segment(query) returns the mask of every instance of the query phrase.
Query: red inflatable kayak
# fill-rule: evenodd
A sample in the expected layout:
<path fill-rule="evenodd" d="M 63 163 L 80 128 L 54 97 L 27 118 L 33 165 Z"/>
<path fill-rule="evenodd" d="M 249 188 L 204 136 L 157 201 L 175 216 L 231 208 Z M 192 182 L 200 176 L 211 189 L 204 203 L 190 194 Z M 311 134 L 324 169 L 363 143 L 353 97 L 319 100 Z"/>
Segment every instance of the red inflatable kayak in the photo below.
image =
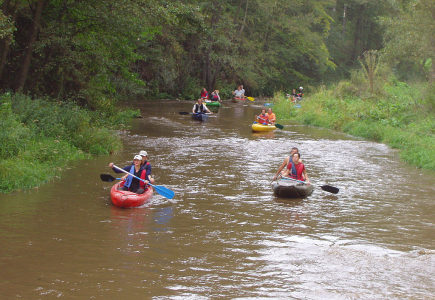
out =
<path fill-rule="evenodd" d="M 119 190 L 117 189 L 125 183 L 123 181 L 115 184 L 111 189 L 111 195 L 112 203 L 117 206 L 123 208 L 128 208 L 140 206 L 148 202 L 151 198 L 153 193 L 153 188 L 148 186 L 148 190 L 141 194 L 137 194 L 132 192 Z"/>

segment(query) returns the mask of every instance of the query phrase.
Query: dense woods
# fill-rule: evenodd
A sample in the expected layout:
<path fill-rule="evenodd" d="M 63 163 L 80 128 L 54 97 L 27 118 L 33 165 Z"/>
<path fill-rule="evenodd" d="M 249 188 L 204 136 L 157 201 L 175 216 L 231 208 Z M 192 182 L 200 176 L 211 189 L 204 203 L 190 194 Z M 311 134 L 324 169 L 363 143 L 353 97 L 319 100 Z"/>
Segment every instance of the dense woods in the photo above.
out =
<path fill-rule="evenodd" d="M 96 110 L 111 105 L 120 97 L 173 98 L 195 99 L 201 86 L 211 90 L 217 87 L 226 94 L 238 84 L 244 84 L 249 95 L 271 95 L 277 90 L 289 91 L 292 87 L 334 82 L 349 77 L 353 69 L 359 66 L 358 59 L 367 50 L 385 50 L 390 65 L 395 67 L 398 76 L 428 80 L 433 77 L 432 60 L 434 53 L 434 0 L 404 0 L 398 1 L 368 0 L 288 0 L 276 1 L 272 0 L 176 1 L 150 0 L 101 1 L 95 0 L 2 0 L 0 19 L 0 88 L 4 91 L 25 91 L 37 96 L 47 95 L 59 99 L 76 102 Z"/>
<path fill-rule="evenodd" d="M 0 190 L 5 191 L 35 186 L 55 176 L 69 160 L 116 152 L 122 145 L 111 129 L 122 129 L 126 119 L 138 115 L 137 111 L 119 110 L 116 104 L 125 99 L 197 99 L 202 86 L 208 90 L 219 89 L 222 98 L 229 97 L 236 85 L 243 84 L 248 96 L 275 96 L 276 102 L 282 102 L 284 93 L 300 86 L 313 97 L 298 113 L 284 102 L 277 106 L 277 116 L 282 119 L 294 118 L 305 124 L 327 127 L 387 143 L 404 151 L 406 160 L 421 168 L 435 169 L 435 119 L 433 113 L 435 106 L 435 0 L 212 0 L 208 1 L 190 0 L 177 1 L 155 0 L 0 0 L 0 170 L 15 168 L 16 161 L 23 162 L 20 169 L 27 176 L 6 172 L 0 172 Z"/>

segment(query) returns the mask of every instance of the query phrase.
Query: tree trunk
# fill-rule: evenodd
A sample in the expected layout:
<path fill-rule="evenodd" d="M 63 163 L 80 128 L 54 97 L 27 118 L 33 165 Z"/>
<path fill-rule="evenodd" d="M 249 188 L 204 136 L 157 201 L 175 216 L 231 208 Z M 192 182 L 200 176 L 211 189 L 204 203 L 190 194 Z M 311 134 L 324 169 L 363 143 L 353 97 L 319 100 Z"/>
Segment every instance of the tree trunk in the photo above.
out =
<path fill-rule="evenodd" d="M 342 25 L 342 35 L 343 39 L 345 39 L 346 29 L 346 4 L 344 4 L 343 18 Z"/>
<path fill-rule="evenodd" d="M 37 2 L 33 20 L 34 20 L 33 27 L 30 32 L 28 44 L 24 55 L 22 65 L 20 71 L 18 75 L 17 82 L 14 90 L 17 91 L 23 88 L 27 79 L 30 65 L 32 57 L 34 46 L 39 32 L 40 24 L 41 17 L 44 3 L 47 0 L 38 0 Z"/>
<path fill-rule="evenodd" d="M 5 68 L 7 59 L 7 56 L 9 52 L 10 46 L 10 40 L 4 39 L 0 42 L 0 49 L 2 49 L 1 53 L 0 54 L 0 82 L 1 82 Z M 11 12 L 9 10 L 10 6 L 10 2 L 9 0 L 5 0 L 3 4 L 3 12 L 5 16 L 9 16 Z M 14 5 L 12 9 L 12 23 L 15 23 L 17 12 L 17 7 L 19 3 L 19 0 L 17 0 Z"/>

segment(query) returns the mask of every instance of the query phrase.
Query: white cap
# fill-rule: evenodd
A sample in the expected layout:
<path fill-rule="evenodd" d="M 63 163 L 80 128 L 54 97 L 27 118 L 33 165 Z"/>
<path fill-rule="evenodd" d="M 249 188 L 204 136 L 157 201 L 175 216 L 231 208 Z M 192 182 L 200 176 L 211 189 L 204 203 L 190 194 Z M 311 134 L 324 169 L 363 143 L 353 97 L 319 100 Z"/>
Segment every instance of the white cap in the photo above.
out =
<path fill-rule="evenodd" d="M 301 90 L 303 90 L 303 87 L 298 88 Z"/>
<path fill-rule="evenodd" d="M 135 155 L 134 158 L 134 160 L 142 160 L 142 157 L 139 155 Z"/>
<path fill-rule="evenodd" d="M 140 151 L 139 155 L 142 156 L 147 156 L 147 152 L 142 150 L 143 151 Z"/>

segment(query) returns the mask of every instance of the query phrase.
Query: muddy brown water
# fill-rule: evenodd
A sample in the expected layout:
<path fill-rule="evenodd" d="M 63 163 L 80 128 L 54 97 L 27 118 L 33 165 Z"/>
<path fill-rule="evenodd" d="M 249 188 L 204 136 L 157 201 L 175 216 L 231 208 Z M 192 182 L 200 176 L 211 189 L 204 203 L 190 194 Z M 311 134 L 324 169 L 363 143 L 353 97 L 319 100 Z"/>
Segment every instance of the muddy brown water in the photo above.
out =
<path fill-rule="evenodd" d="M 338 299 L 433 299 L 435 292 L 433 281 L 435 277 L 435 173 L 417 169 L 401 161 L 397 151 L 383 145 L 327 130 L 280 122 L 286 128 L 271 133 L 253 134 L 250 128 L 254 115 L 262 108 L 261 103 L 227 103 L 203 124 L 177 112 L 191 110 L 193 102 L 161 101 L 136 104 L 142 111 L 144 118 L 133 120 L 129 131 L 123 133 L 124 148 L 121 153 L 77 162 L 63 172 L 62 178 L 31 191 L 0 195 L 0 299 Z M 150 204 L 134 209 L 120 209 L 111 204 L 109 194 L 112 184 L 98 179 L 101 173 L 113 174 L 107 166 L 111 161 L 120 166 L 126 166 L 140 150 L 147 150 L 157 185 L 164 185 L 175 192 L 175 197 L 169 201 L 155 192 Z M 317 187 L 308 199 L 293 200 L 279 199 L 273 195 L 270 182 L 278 167 L 294 145 L 299 148 L 311 180 Z M 324 183 L 340 188 L 336 195 L 320 190 Z"/>

